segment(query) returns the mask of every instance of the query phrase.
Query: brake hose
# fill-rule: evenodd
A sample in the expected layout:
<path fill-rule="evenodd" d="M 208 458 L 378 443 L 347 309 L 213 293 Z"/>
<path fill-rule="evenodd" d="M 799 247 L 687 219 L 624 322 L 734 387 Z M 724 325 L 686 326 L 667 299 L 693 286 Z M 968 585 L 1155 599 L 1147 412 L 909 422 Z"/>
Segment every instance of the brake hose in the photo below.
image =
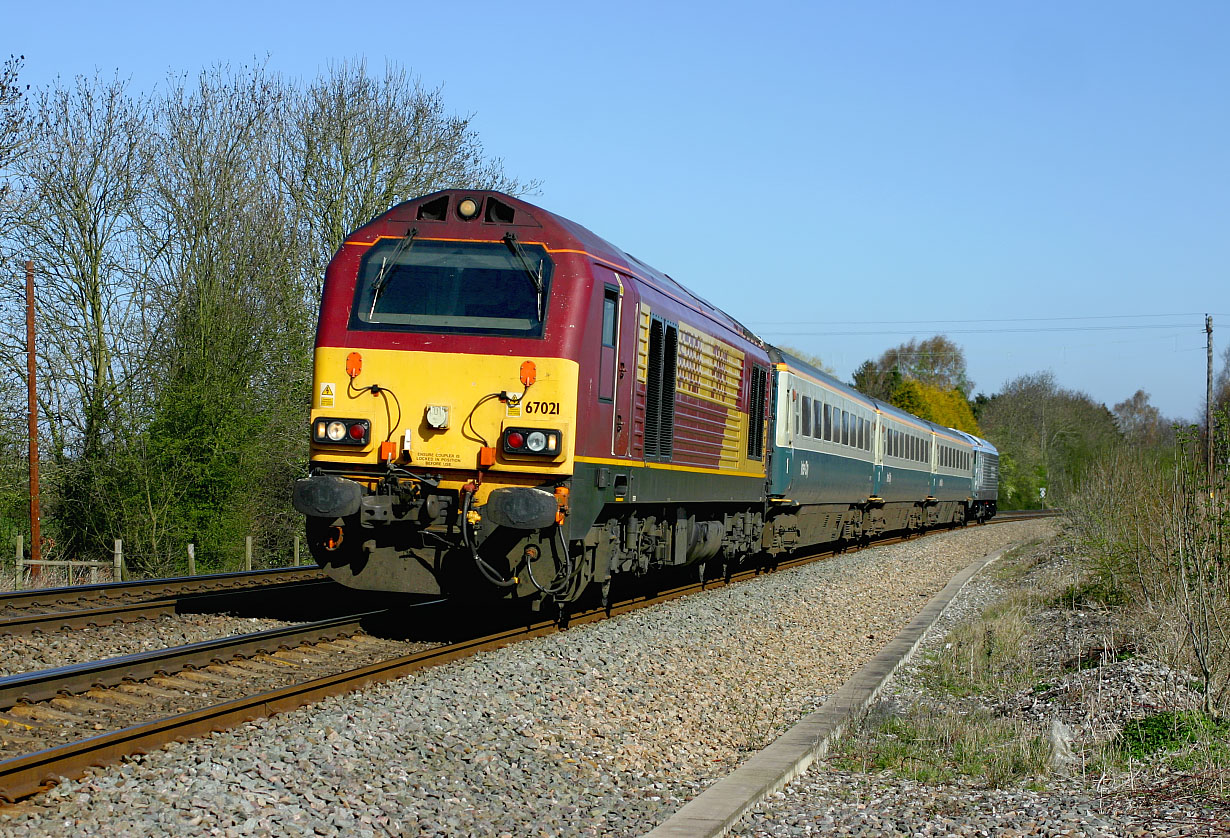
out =
<path fill-rule="evenodd" d="M 461 526 L 464 544 L 470 551 L 477 568 L 482 576 L 490 583 L 499 587 L 512 587 L 518 584 L 517 578 L 503 579 L 498 572 L 483 560 L 478 554 L 477 547 L 471 544 L 469 536 L 469 522 L 468 518 L 472 496 L 471 492 L 466 492 L 463 504 Z"/>

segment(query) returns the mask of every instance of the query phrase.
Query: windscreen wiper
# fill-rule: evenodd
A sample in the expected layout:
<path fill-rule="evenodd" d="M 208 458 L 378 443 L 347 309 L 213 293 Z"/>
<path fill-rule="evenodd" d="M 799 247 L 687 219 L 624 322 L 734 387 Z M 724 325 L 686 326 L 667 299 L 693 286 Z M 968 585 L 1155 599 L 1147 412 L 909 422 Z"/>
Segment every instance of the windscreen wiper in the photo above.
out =
<path fill-rule="evenodd" d="M 411 248 L 418 232 L 416 228 L 411 228 L 405 237 L 400 240 L 391 257 L 386 258 L 382 257 L 381 267 L 373 284 L 373 295 L 368 320 L 372 319 L 375 307 L 392 274 L 391 268 L 397 263 L 398 258 Z"/>
<path fill-rule="evenodd" d="M 527 256 L 514 233 L 508 231 L 502 239 L 505 243 L 518 257 L 526 274 L 534 285 L 537 297 L 537 316 L 540 323 L 542 320 L 542 298 L 543 294 L 542 261 L 540 260 L 537 273 L 532 269 Z"/>

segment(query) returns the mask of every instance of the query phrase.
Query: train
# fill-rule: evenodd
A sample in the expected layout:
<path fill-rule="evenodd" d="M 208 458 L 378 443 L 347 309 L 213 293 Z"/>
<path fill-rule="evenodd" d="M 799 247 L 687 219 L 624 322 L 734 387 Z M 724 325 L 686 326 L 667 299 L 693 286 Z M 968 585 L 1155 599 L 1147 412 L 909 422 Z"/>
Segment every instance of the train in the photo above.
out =
<path fill-rule="evenodd" d="M 398 204 L 349 235 L 326 269 L 315 345 L 308 474 L 294 484 L 293 505 L 305 518 L 310 553 L 332 578 L 352 588 L 450 598 L 485 597 L 567 607 L 589 593 L 609 603 L 612 581 L 665 579 L 671 574 L 718 575 L 749 562 L 773 563 L 810 545 L 864 543 L 883 533 L 916 531 L 990 519 L 996 512 L 999 454 L 986 440 L 930 422 L 867 396 L 765 340 L 679 283 L 568 219 L 498 191 L 448 189 Z"/>

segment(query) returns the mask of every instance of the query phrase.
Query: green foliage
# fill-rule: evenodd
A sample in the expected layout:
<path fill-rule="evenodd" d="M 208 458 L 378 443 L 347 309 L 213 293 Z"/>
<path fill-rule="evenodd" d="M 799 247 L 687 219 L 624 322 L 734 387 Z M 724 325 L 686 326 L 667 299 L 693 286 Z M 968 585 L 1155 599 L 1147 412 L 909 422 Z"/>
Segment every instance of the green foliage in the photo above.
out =
<path fill-rule="evenodd" d="M 1224 759 L 1228 755 L 1224 740 L 1230 733 L 1230 722 L 1216 719 L 1203 712 L 1166 711 L 1127 722 L 1114 744 L 1121 758 L 1141 760 L 1159 752 L 1176 750 L 1192 744 L 1208 741 L 1217 743 Z"/>
<path fill-rule="evenodd" d="M 1129 595 L 1118 575 L 1108 571 L 1094 573 L 1091 578 L 1081 582 L 1068 585 L 1054 601 L 1055 605 L 1073 610 L 1092 607 L 1115 607 L 1127 604 L 1129 600 Z"/>
<path fill-rule="evenodd" d="M 955 428 L 975 434 L 980 433 L 968 401 L 959 389 L 944 389 L 912 379 L 901 379 L 891 394 L 890 403 L 919 417 L 947 427 Z"/>
<path fill-rule="evenodd" d="M 1086 394 L 1060 389 L 1050 373 L 1021 377 L 1009 383 L 1002 392 L 987 400 L 979 410 L 979 423 L 987 437 L 1000 451 L 1000 507 L 1004 509 L 1033 508 L 1040 504 L 1038 489 L 1047 488 L 1047 506 L 1061 505 L 1089 467 L 1098 463 L 1121 439 L 1113 416 L 1105 407 L 1092 401 Z"/>
<path fill-rule="evenodd" d="M 894 405 L 921 418 L 930 419 L 926 414 L 930 412 L 920 383 L 912 379 L 901 379 L 894 388 L 890 396 L 890 402 Z"/>

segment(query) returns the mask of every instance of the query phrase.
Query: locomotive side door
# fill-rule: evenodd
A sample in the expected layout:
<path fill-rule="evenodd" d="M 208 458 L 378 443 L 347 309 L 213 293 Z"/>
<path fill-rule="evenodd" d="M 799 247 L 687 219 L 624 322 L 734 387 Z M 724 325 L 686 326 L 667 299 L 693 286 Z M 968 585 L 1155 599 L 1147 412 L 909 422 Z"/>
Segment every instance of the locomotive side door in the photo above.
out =
<path fill-rule="evenodd" d="M 633 398 L 637 297 L 633 283 L 627 278 L 606 268 L 598 268 L 595 273 L 601 279 L 602 309 L 597 396 L 600 406 L 610 410 L 610 454 L 615 457 L 629 457 Z"/>

